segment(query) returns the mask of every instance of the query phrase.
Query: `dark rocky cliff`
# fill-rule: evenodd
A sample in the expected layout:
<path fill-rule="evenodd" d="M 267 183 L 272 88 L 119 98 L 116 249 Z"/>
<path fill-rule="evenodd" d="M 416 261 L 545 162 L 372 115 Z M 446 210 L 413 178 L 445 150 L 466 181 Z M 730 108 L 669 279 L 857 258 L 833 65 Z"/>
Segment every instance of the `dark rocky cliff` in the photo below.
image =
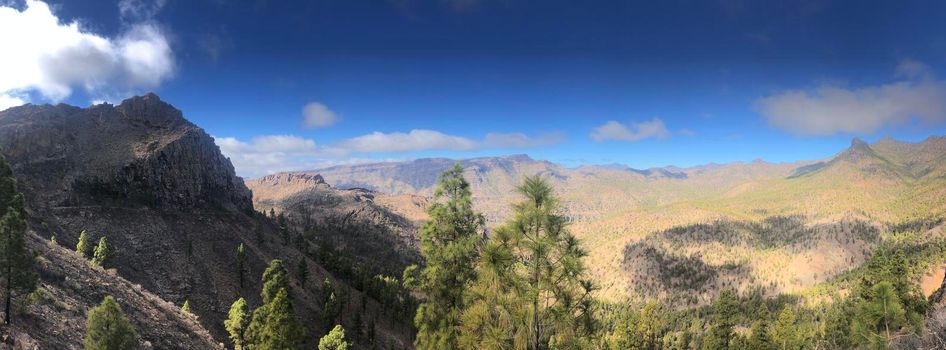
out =
<path fill-rule="evenodd" d="M 105 235 L 115 253 L 111 264 L 121 276 L 178 305 L 188 298 L 200 321 L 220 340 L 225 339 L 221 322 L 233 300 L 241 296 L 254 303 L 258 294 L 259 277 L 269 259 L 278 257 L 295 261 L 299 255 L 297 251 L 269 244 L 277 228 L 252 210 L 252 195 L 208 134 L 183 118 L 181 112 L 152 94 L 128 99 L 117 106 L 97 105 L 85 109 L 64 105 L 22 106 L 0 112 L 0 150 L 11 163 L 21 191 L 25 195 L 34 230 L 45 239 L 55 235 L 63 246 L 74 247 L 81 231 L 86 230 L 94 241 Z M 234 267 L 235 249 L 241 243 L 246 244 L 248 253 L 247 284 L 240 288 Z"/>

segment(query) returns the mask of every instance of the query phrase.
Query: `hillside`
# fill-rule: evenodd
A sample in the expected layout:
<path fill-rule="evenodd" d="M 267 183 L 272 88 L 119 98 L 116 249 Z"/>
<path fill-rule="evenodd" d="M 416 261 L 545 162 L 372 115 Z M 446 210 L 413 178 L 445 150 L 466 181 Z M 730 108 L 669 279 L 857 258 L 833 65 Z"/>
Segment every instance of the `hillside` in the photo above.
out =
<path fill-rule="evenodd" d="M 412 195 L 388 195 L 359 188 L 341 190 L 332 188 L 318 173 L 280 173 L 246 181 L 247 187 L 253 192 L 255 208 L 264 213 L 272 212 L 283 217 L 300 232 L 316 232 L 319 240 L 329 240 L 335 249 L 355 257 L 363 264 L 372 264 L 378 261 L 385 261 L 383 273 L 398 277 L 405 267 L 419 262 L 417 234 L 427 200 L 423 197 Z"/>
<path fill-rule="evenodd" d="M 24 301 L 25 308 L 19 310 L 13 325 L 0 331 L 4 335 L 8 335 L 14 349 L 80 349 L 85 335 L 86 312 L 108 295 L 113 296 L 119 303 L 139 335 L 139 342 L 144 349 L 223 349 L 223 345 L 214 340 L 209 333 L 200 323 L 197 317 L 181 312 L 180 306 L 166 301 L 146 290 L 141 285 L 130 282 L 110 271 L 94 266 L 84 259 L 77 257 L 74 251 L 67 249 L 31 233 L 28 242 L 29 247 L 39 255 L 38 264 L 38 290 Z"/>
<path fill-rule="evenodd" d="M 855 222 L 882 230 L 890 224 L 942 215 L 946 210 L 946 171 L 946 138 L 933 137 L 915 144 L 884 139 L 872 145 L 857 139 L 852 140 L 851 146 L 826 159 L 788 163 L 770 163 L 759 160 L 747 163 L 712 164 L 687 168 L 668 167 L 641 170 L 615 165 L 568 168 L 522 155 L 459 160 L 441 159 L 420 159 L 411 161 L 339 166 L 309 171 L 336 188 L 365 188 L 385 194 L 430 196 L 439 174 L 457 161 L 464 166 L 466 178 L 471 182 L 475 207 L 486 214 L 490 227 L 502 223 L 515 196 L 514 187 L 523 176 L 538 174 L 546 176 L 560 194 L 572 223 L 571 228 L 589 250 L 588 264 L 608 299 L 622 299 L 636 295 L 635 278 L 626 274 L 627 266 L 651 263 L 630 258 L 641 254 L 627 255 L 623 247 L 636 245 L 639 241 L 666 231 L 695 225 L 731 222 L 727 227 L 754 227 L 776 217 L 794 217 L 800 230 L 820 232 L 820 228 L 846 227 Z M 835 233 L 813 233 L 804 249 L 789 244 L 773 251 L 749 246 L 732 255 L 750 266 L 769 271 L 798 266 L 778 274 L 744 276 L 738 285 L 766 284 L 772 292 L 801 291 L 845 270 L 844 265 L 864 260 L 872 245 L 853 237 L 865 234 L 846 229 Z M 720 243 L 704 242 L 688 248 L 687 256 L 701 252 L 715 252 Z M 829 256 L 831 246 L 851 253 L 844 259 Z M 417 211 L 416 206 L 388 206 L 394 212 Z M 709 261 L 710 265 L 722 265 L 725 261 Z"/>
<path fill-rule="evenodd" d="M 153 94 L 128 99 L 116 106 L 105 104 L 82 108 L 65 105 L 27 105 L 0 112 L 0 149 L 10 162 L 32 219 L 32 226 L 45 240 L 55 235 L 62 246 L 74 247 L 81 231 L 86 230 L 94 242 L 105 235 L 114 252 L 111 266 L 122 277 L 176 305 L 188 300 L 200 323 L 221 343 L 226 339 L 222 323 L 232 302 L 242 296 L 254 307 L 259 304 L 260 277 L 268 261 L 278 258 L 293 266 L 305 259 L 309 277 L 304 283 L 294 279 L 294 288 L 300 290 L 293 305 L 304 324 L 325 327 L 319 319 L 318 293 L 325 278 L 329 278 L 355 300 L 361 293 L 336 278 L 315 261 L 306 242 L 285 240 L 286 235 L 301 237 L 298 232 L 289 232 L 253 209 L 252 195 L 208 134 L 182 117 L 182 113 Z M 379 336 L 394 344 L 403 343 L 408 336 L 402 328 L 393 328 L 384 316 L 378 321 Z M 241 288 L 235 267 L 236 249 L 241 243 L 247 248 L 246 282 Z M 362 305 L 361 310 L 378 310 L 377 302 L 371 299 L 349 306 Z"/>

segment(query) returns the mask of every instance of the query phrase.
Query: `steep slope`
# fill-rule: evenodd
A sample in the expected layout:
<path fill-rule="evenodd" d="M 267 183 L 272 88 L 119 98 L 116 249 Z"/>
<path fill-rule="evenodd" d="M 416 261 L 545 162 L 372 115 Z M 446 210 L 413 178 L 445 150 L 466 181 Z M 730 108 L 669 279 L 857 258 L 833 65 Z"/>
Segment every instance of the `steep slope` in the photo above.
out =
<path fill-rule="evenodd" d="M 318 173 L 279 173 L 245 181 L 254 196 L 254 204 L 259 211 L 266 213 L 272 212 L 284 216 L 302 232 L 318 231 L 321 239 L 331 239 L 333 247 L 359 259 L 362 264 L 372 264 L 378 261 L 384 261 L 383 272 L 388 275 L 399 276 L 406 266 L 419 262 L 417 237 L 420 217 L 427 202 L 426 198 L 413 195 L 387 195 L 359 188 L 341 190 L 332 188 Z M 406 211 L 403 215 L 396 210 Z"/>
<path fill-rule="evenodd" d="M 37 266 L 40 279 L 34 296 L 25 299 L 24 305 L 12 326 L 0 330 L 0 334 L 8 336 L 8 345 L 18 349 L 36 348 L 43 349 L 81 349 L 85 332 L 86 312 L 99 303 L 109 294 L 114 297 L 136 329 L 141 347 L 147 349 L 223 349 L 200 324 L 197 317 L 181 312 L 180 307 L 164 300 L 146 290 L 141 286 L 100 268 L 77 256 L 74 252 L 31 233 L 27 244 L 39 255 Z"/>
<path fill-rule="evenodd" d="M 276 223 L 253 210 L 252 195 L 210 137 L 203 130 L 184 119 L 181 112 L 152 94 L 127 99 L 117 106 L 102 104 L 83 109 L 66 105 L 22 106 L 0 112 L 0 150 L 11 164 L 38 234 L 46 238 L 55 235 L 63 246 L 74 247 L 81 231 L 86 230 L 94 241 L 106 235 L 115 253 L 111 264 L 120 275 L 178 306 L 188 299 L 199 321 L 220 341 L 227 339 L 222 324 L 231 303 L 242 295 L 254 307 L 259 304 L 260 277 L 268 261 L 278 257 L 292 266 L 306 258 L 310 277 L 304 284 L 294 280 L 295 307 L 304 324 L 321 327 L 317 292 L 324 278 L 333 276 L 305 255 L 306 245 L 288 245 Z M 241 244 L 247 246 L 246 282 L 241 288 L 235 267 L 236 247 Z M 406 332 L 399 329 L 393 333 L 387 322 L 379 322 L 379 336 L 397 344 L 405 342 Z M 361 293 L 352 290 L 353 298 Z"/>

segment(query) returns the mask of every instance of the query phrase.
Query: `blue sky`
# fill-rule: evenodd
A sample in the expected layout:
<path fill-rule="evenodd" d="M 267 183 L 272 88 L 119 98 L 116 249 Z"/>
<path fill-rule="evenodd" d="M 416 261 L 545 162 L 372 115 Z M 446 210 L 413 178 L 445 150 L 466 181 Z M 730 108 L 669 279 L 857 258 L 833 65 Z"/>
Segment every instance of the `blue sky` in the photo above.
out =
<path fill-rule="evenodd" d="M 847 146 L 853 136 L 873 140 L 887 136 L 912 141 L 946 133 L 946 27 L 946 1 L 663 1 L 659 2 L 480 0 L 297 1 L 155 0 L 25 2 L 0 0 L 0 46 L 16 48 L 13 55 L 0 59 L 0 105 L 64 102 L 83 106 L 100 101 L 117 102 L 130 95 L 153 90 L 216 138 L 241 175 L 250 176 L 343 163 L 439 156 L 459 158 L 520 153 L 566 165 L 620 163 L 639 168 L 762 159 L 776 162 L 825 158 Z"/>

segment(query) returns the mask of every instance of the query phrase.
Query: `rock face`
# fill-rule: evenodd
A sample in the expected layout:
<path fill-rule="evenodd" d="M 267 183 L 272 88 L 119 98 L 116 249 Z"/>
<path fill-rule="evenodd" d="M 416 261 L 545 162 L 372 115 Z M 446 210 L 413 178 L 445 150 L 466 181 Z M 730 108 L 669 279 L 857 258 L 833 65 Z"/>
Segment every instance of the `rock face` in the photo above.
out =
<path fill-rule="evenodd" d="M 251 304 L 257 302 L 260 275 L 270 259 L 278 257 L 299 260 L 297 250 L 267 244 L 268 238 L 277 236 L 275 225 L 253 212 L 251 194 L 208 134 L 183 118 L 181 112 L 152 94 L 127 99 L 118 106 L 98 105 L 83 109 L 67 105 L 23 106 L 0 112 L 0 150 L 12 165 L 20 190 L 26 197 L 33 228 L 45 239 L 55 235 L 63 246 L 74 247 L 81 231 L 86 230 L 94 242 L 105 235 L 115 255 L 111 265 L 120 275 L 171 302 L 180 305 L 187 299 L 203 324 L 220 340 L 226 339 L 221 323 L 232 301 L 241 296 L 247 297 Z M 240 288 L 234 267 L 235 249 L 241 242 L 246 245 L 248 256 L 247 284 Z"/>
<path fill-rule="evenodd" d="M 104 200 L 115 199 L 127 206 L 129 198 L 144 205 L 156 205 L 182 208 L 203 206 L 210 203 L 245 210 L 252 209 L 251 194 L 234 172 L 232 165 L 219 151 L 212 138 L 201 129 L 185 120 L 180 111 L 161 101 L 155 94 L 128 99 L 118 106 L 103 104 L 84 109 L 64 105 L 26 106 L 10 109 L 0 114 L 0 148 L 19 173 L 30 175 L 21 179 L 21 187 L 32 203 L 48 207 L 73 206 L 87 204 L 101 204 Z"/>

